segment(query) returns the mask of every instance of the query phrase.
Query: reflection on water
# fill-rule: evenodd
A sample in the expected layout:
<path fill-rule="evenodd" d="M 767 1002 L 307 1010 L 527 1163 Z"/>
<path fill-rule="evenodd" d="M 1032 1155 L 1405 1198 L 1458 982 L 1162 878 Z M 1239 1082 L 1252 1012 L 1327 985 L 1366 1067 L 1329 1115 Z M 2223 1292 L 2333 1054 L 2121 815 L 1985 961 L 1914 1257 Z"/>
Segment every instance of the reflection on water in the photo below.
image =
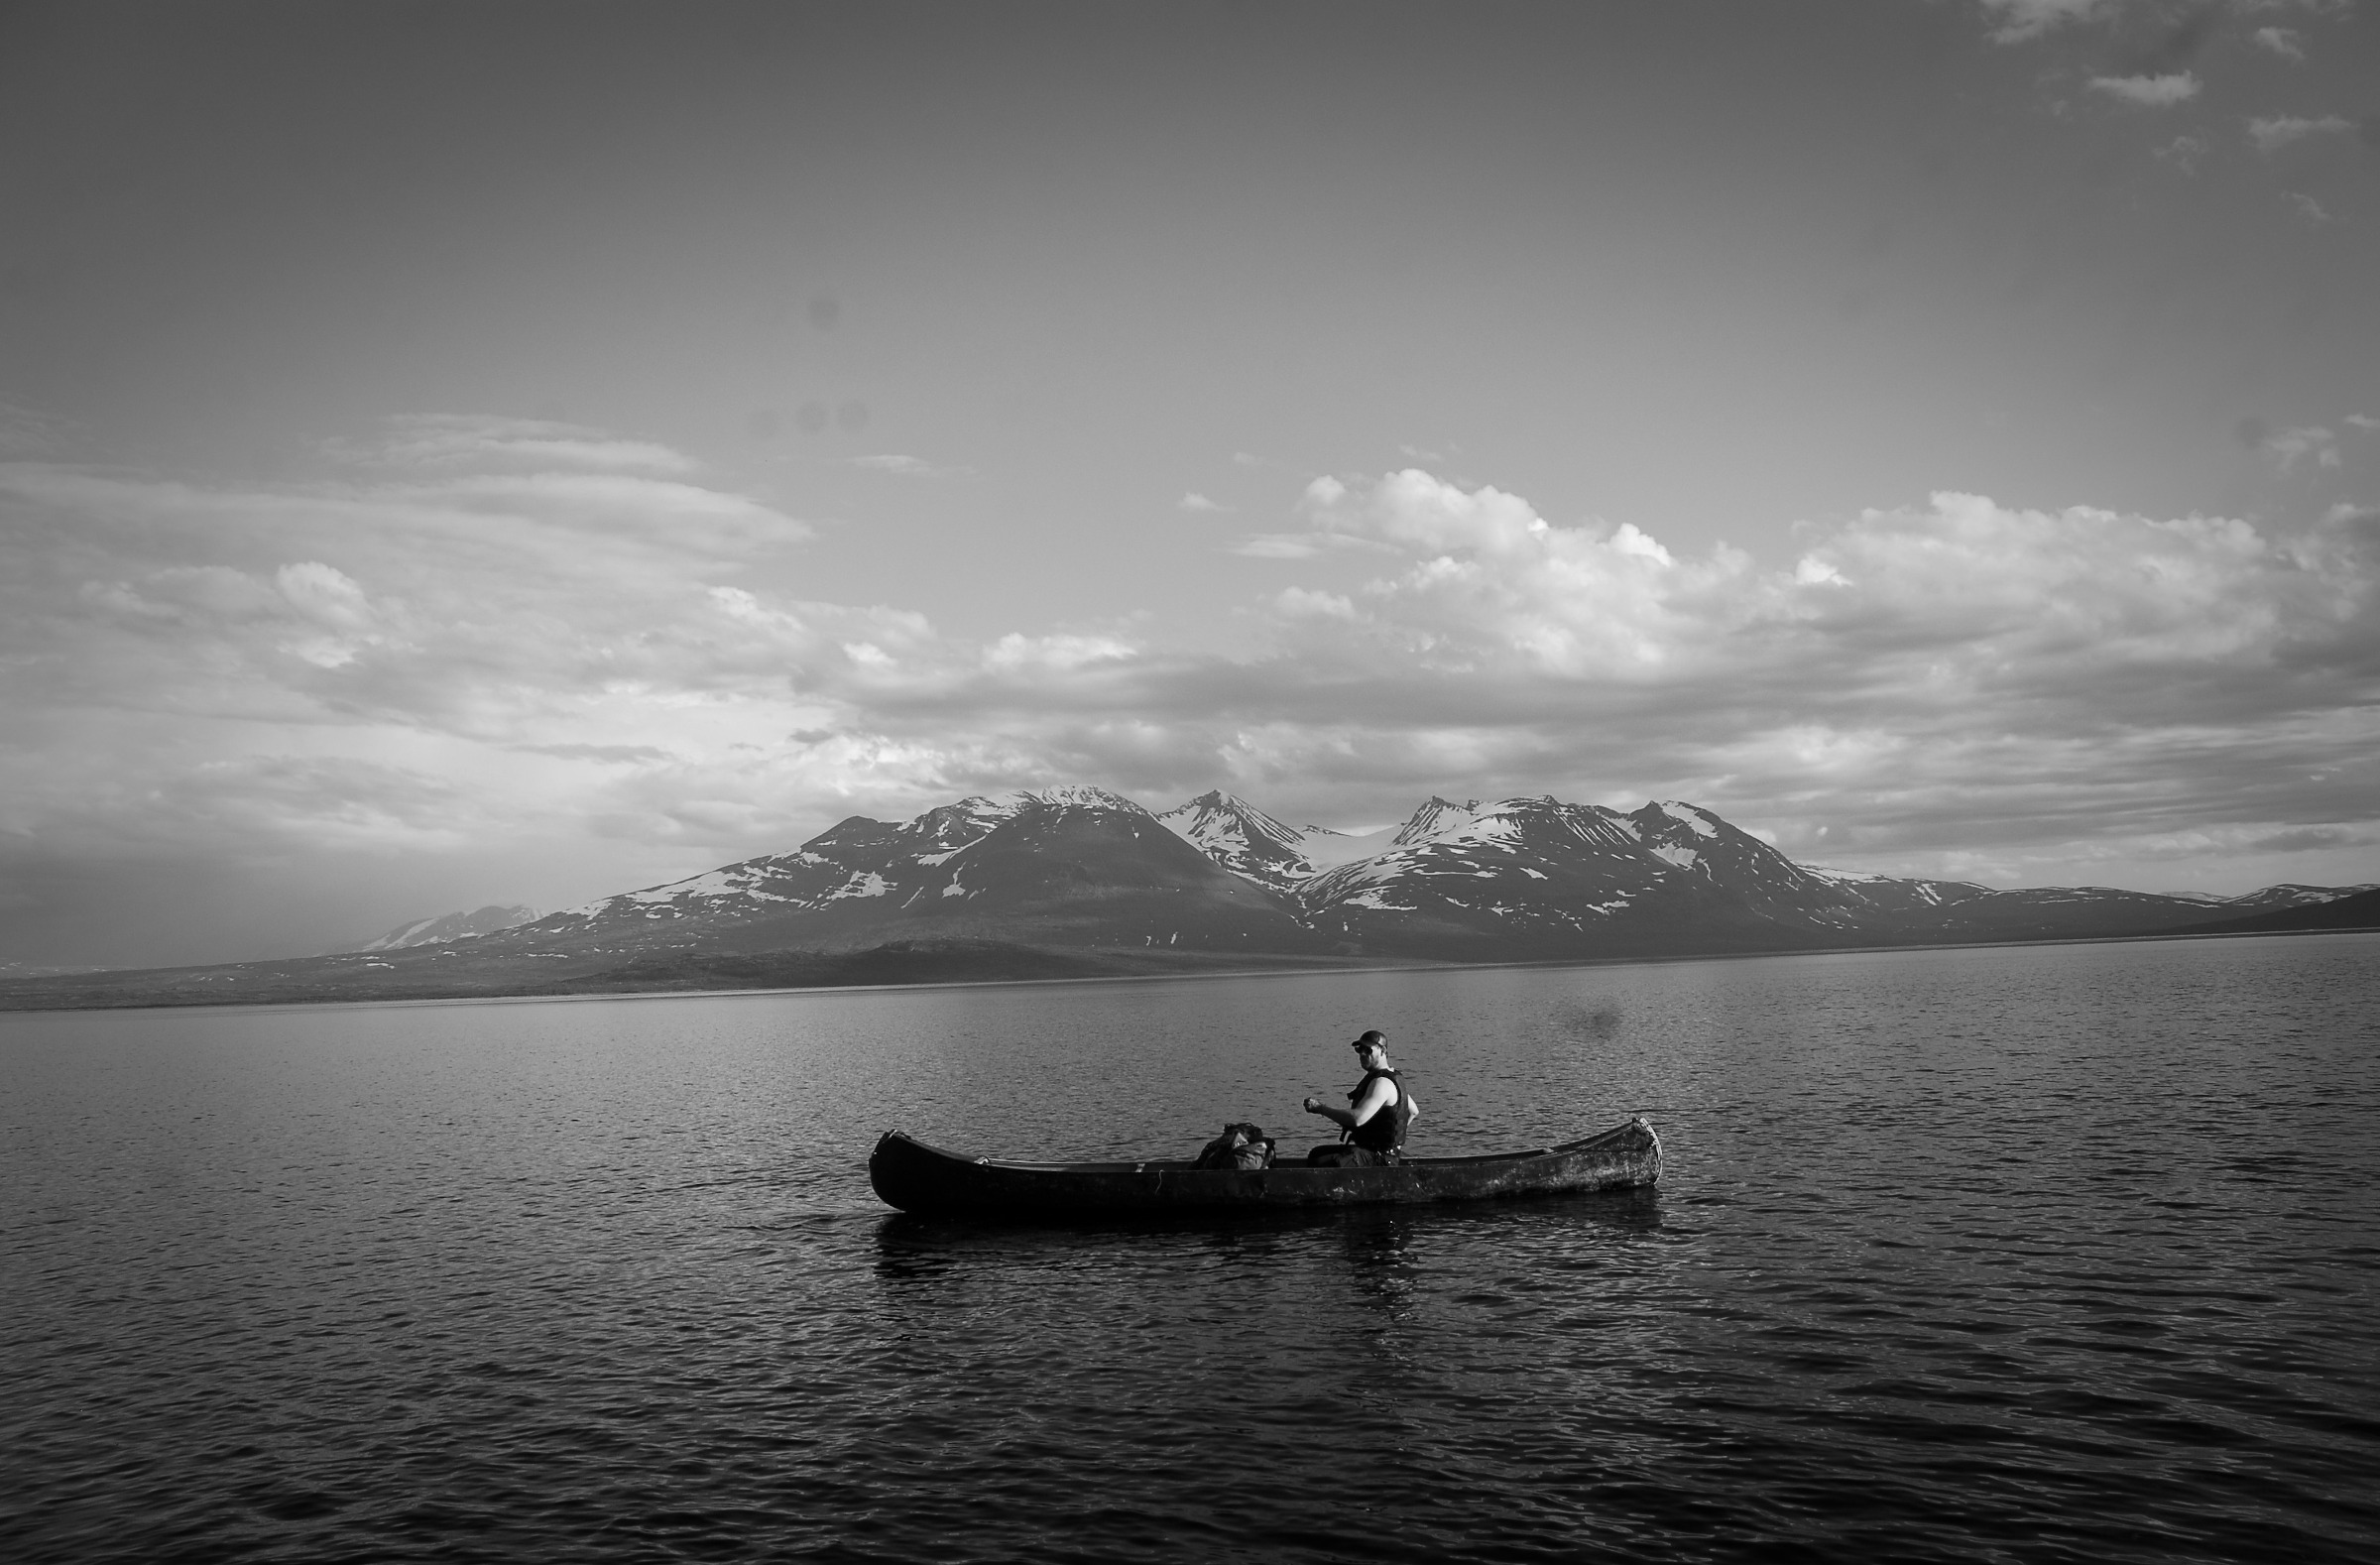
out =
<path fill-rule="evenodd" d="M 2327 937 L 1512 971 L 653 1002 L 0 1018 L 0 1323 L 13 1382 L 1 1408 L 0 1556 L 29 1560 L 1191 1558 L 1376 1559 L 2370 1558 L 2380 1547 L 2368 1477 L 2380 1455 L 2372 1125 L 2380 1106 L 2380 938 Z M 866 1187 L 866 1152 L 886 1127 L 994 1155 L 1187 1154 L 1226 1118 L 1291 1125 L 1299 1095 L 1345 1086 L 1344 1037 L 1383 1024 L 1429 1109 L 1415 1133 L 1431 1153 L 1512 1148 L 1651 1117 L 1668 1152 L 1660 1190 L 1463 1208 L 1289 1213 L 1063 1228 L 975 1229 L 888 1214 Z"/>
<path fill-rule="evenodd" d="M 984 1226 L 894 1212 L 876 1224 L 876 1274 L 899 1308 L 998 1310 L 1012 1278 L 1033 1283 L 1070 1270 L 1140 1273 L 1159 1300 L 1197 1287 L 1201 1279 L 1240 1279 L 1249 1286 L 1284 1289 L 1293 1282 L 1393 1317 L 1411 1303 L 1418 1281 L 1429 1270 L 1488 1276 L 1517 1258 L 1558 1256 L 1572 1260 L 1600 1252 L 1588 1237 L 1657 1235 L 1661 1223 L 1660 1192 L 1648 1189 L 1476 1206 L 1293 1209 L 1233 1215 L 1093 1221 L 1055 1226 Z M 920 1298 L 901 1301 L 898 1291 L 912 1287 Z"/>

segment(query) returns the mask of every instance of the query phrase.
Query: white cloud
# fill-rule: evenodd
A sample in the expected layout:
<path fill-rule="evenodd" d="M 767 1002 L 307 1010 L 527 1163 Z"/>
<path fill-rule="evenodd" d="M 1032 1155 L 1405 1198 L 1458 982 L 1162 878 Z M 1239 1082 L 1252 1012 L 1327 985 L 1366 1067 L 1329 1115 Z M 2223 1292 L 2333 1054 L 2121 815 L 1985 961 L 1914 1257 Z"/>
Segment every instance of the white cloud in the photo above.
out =
<path fill-rule="evenodd" d="M 332 440 L 323 449 L 337 459 L 364 464 L 440 467 L 489 466 L 637 471 L 678 474 L 694 472 L 696 464 L 680 452 L 652 441 L 623 438 L 592 427 L 545 421 L 470 415 L 413 415 L 387 420 L 379 438 L 368 441 Z"/>
<path fill-rule="evenodd" d="M 2367 431 L 2380 431 L 2380 418 L 2359 413 L 2346 415 L 2343 421 L 2352 426 Z"/>
<path fill-rule="evenodd" d="M 2318 467 L 2336 468 L 2342 464 L 2334 432 L 2323 426 L 2287 427 L 2266 436 L 2261 447 L 2276 458 L 2285 472 L 2291 470 L 2302 460 L 2311 458 Z"/>
<path fill-rule="evenodd" d="M 2009 44 L 2029 41 L 2066 28 L 2088 23 L 2114 23 L 2129 15 L 2143 19 L 2151 28 L 2172 31 L 2178 11 L 2225 9 L 2245 14 L 2295 8 L 2317 13 L 2335 13 L 2351 7 L 2354 0 L 2214 0 L 2214 4 L 2180 7 L 2157 0 L 1977 0 L 1995 42 Z M 2254 34 L 2258 45 L 2287 56 L 2300 37 L 2287 29 L 2267 27 Z M 2266 37 L 2267 33 L 2280 35 L 2278 42 Z"/>
<path fill-rule="evenodd" d="M 1393 545 L 1360 535 L 1319 529 L 1302 533 L 1262 534 L 1245 537 L 1225 546 L 1225 551 L 1242 557 L 1285 560 L 1308 559 L 1324 555 L 1357 552 L 1380 553 L 1393 551 Z"/>
<path fill-rule="evenodd" d="M 1197 492 L 1189 492 L 1184 494 L 1177 503 L 1178 509 L 1192 513 L 1226 513 L 1231 509 Z"/>
<path fill-rule="evenodd" d="M 1095 663 L 1115 662 L 1131 658 L 1136 650 L 1131 644 L 1112 637 L 1072 635 L 1030 637 L 1012 632 L 1000 638 L 984 653 L 984 665 L 1003 672 L 1033 670 L 1076 670 Z"/>
<path fill-rule="evenodd" d="M 2292 116 L 2252 118 L 2247 121 L 2248 135 L 2259 151 L 2269 154 L 2285 146 L 2312 136 L 2343 133 L 2352 129 L 2351 121 L 2336 115 L 2329 115 L 2317 119 Z"/>
<path fill-rule="evenodd" d="M 2268 26 L 2254 31 L 2252 36 L 2256 44 L 2272 53 L 2296 62 L 2303 62 L 2306 58 L 2302 35 L 2291 29 Z"/>
<path fill-rule="evenodd" d="M 2139 75 L 2120 77 L 2099 76 L 2089 79 L 2091 88 L 2136 106 L 2151 107 L 2168 106 L 2188 100 L 2200 93 L 2201 84 L 2194 74 L 2187 71 L 2153 76 Z"/>
<path fill-rule="evenodd" d="M 1724 550 L 1710 562 L 1682 566 L 1661 544 L 1632 527 L 1555 529 L 1519 497 L 1487 486 L 1468 492 L 1415 468 L 1391 474 L 1359 493 L 1334 480 L 1309 487 L 1307 507 L 1322 530 L 1406 549 L 1415 560 L 1401 575 L 1373 583 L 1367 592 L 1428 663 L 1469 669 L 1511 661 L 1576 673 L 1592 666 L 1610 672 L 1641 668 L 1685 652 L 1666 633 L 1675 612 L 1653 583 L 1692 580 L 1698 591 L 1747 564 L 1743 555 Z"/>
<path fill-rule="evenodd" d="M 1356 619 L 1357 612 L 1351 600 L 1343 595 L 1322 591 L 1291 587 L 1274 596 L 1273 605 L 1280 613 L 1294 619 L 1320 618 L 1346 620 Z"/>
<path fill-rule="evenodd" d="M 1488 486 L 1467 492 L 1420 469 L 1407 469 L 1387 475 L 1359 496 L 1337 478 L 1319 477 L 1308 486 L 1302 503 L 1324 531 L 1356 536 L 1374 535 L 1393 544 L 1428 550 L 1464 549 L 1505 554 L 1530 547 L 1551 530 L 1526 501 Z"/>
<path fill-rule="evenodd" d="M 2186 175 L 2196 175 L 2200 162 L 2207 151 L 2207 145 L 2203 138 L 2185 134 L 2177 137 L 2165 146 L 2155 150 L 2155 156 L 2172 163 Z"/>
<path fill-rule="evenodd" d="M 2102 19 L 2117 9 L 2113 0 L 1980 0 L 1981 9 L 1994 24 L 1991 37 L 2002 44 L 2026 41 L 2071 24 Z"/>
<path fill-rule="evenodd" d="M 307 560 L 284 565 L 276 572 L 276 581 L 284 596 L 302 611 L 340 630 L 362 630 L 369 625 L 372 614 L 358 585 L 335 568 L 321 562 Z"/>
<path fill-rule="evenodd" d="M 2284 192 L 2299 215 L 2310 222 L 2319 225 L 2332 221 L 2332 215 L 2315 198 L 2301 192 Z"/>
<path fill-rule="evenodd" d="M 852 465 L 875 471 L 905 477 L 927 477 L 946 476 L 945 472 L 924 459 L 911 455 L 896 453 L 878 453 L 855 456 L 849 459 Z"/>
<path fill-rule="evenodd" d="M 1227 545 L 1227 552 L 1250 558 L 1276 559 L 1310 559 L 1325 550 L 1322 542 L 1308 535 L 1273 534 L 1251 536 Z"/>
<path fill-rule="evenodd" d="M 338 668 L 354 662 L 366 649 L 382 643 L 377 615 L 359 585 L 334 567 L 313 559 L 282 565 L 275 573 L 275 582 L 284 598 L 314 626 L 311 632 L 282 644 L 282 649 L 320 668 Z"/>

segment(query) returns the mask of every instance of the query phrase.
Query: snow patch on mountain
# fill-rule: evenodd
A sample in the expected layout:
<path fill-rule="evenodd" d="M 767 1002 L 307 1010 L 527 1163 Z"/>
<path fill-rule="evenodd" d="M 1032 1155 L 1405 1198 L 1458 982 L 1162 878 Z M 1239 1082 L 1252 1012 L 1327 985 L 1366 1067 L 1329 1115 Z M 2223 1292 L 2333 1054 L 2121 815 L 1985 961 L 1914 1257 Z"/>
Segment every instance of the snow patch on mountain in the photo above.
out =
<path fill-rule="evenodd" d="M 646 905 L 673 903 L 683 898 L 707 898 L 742 893 L 751 890 L 756 878 L 751 871 L 739 866 L 710 871 L 686 880 L 624 894 L 597 906 L 619 903 Z"/>
<path fill-rule="evenodd" d="M 1320 871 L 1374 858 L 1394 845 L 1400 827 L 1384 827 L 1369 833 L 1352 834 L 1310 825 L 1300 829 L 1300 847 L 1303 857 Z"/>
<path fill-rule="evenodd" d="M 1480 807 L 1477 799 L 1459 804 L 1434 796 L 1419 807 L 1392 839 L 1392 846 L 1405 847 L 1429 841 L 1447 831 L 1470 823 Z"/>
<path fill-rule="evenodd" d="M 1486 845 L 1506 848 L 1522 834 L 1521 824 L 1499 810 L 1491 808 L 1474 815 L 1471 819 L 1450 824 L 1428 840 L 1438 843 Z"/>
<path fill-rule="evenodd" d="M 1135 815 L 1146 815 L 1151 813 L 1137 802 L 1110 790 L 1092 785 L 1067 783 L 1020 791 L 1012 796 L 1019 808 L 1034 804 L 1060 808 L 1092 808 L 1113 810 Z"/>
<path fill-rule="evenodd" d="M 534 921 L 540 916 L 536 908 L 519 904 L 489 904 L 473 910 L 451 912 L 399 925 L 366 944 L 352 948 L 357 952 L 374 952 L 437 944 L 492 933 Z"/>
<path fill-rule="evenodd" d="M 1714 818 L 1698 808 L 1680 801 L 1671 800 L 1660 802 L 1659 806 L 1662 812 L 1685 824 L 1699 836 L 1714 837 L 1719 835 L 1718 827 L 1714 823 Z"/>
<path fill-rule="evenodd" d="M 980 840 L 1012 816 L 1029 801 L 1027 794 L 1013 794 L 1000 801 L 977 794 L 924 812 L 901 825 L 897 830 L 947 854 Z"/>

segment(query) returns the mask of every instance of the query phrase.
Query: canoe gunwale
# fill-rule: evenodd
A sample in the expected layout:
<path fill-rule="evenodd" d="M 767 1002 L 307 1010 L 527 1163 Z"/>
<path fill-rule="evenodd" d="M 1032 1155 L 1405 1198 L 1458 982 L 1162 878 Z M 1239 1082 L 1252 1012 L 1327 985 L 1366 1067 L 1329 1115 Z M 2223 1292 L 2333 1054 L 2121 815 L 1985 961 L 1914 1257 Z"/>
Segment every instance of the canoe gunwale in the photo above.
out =
<path fill-rule="evenodd" d="M 873 1186 L 887 1204 L 920 1215 L 1028 1220 L 1196 1210 L 1221 1211 L 1292 1207 L 1413 1204 L 1568 1194 L 1651 1186 L 1659 1179 L 1661 1151 L 1657 1134 L 1640 1115 L 1609 1131 L 1565 1143 L 1498 1153 L 1403 1159 L 1394 1164 L 1321 1168 L 1293 1161 L 1255 1170 L 1195 1169 L 1187 1159 L 1033 1162 L 965 1155 L 931 1145 L 897 1130 L 885 1131 L 868 1162 Z"/>
<path fill-rule="evenodd" d="M 1183 1158 L 1066 1162 L 1014 1160 L 978 1155 L 971 1158 L 925 1143 L 898 1131 L 886 1131 L 884 1136 L 896 1137 L 916 1147 L 970 1166 L 1032 1172 L 1061 1172 L 1229 1171 L 1195 1169 L 1193 1159 Z M 1569 1143 L 1509 1152 L 1450 1156 L 1402 1158 L 1393 1166 L 1446 1168 L 1510 1162 L 1562 1154 L 1601 1138 L 1589 1138 Z M 1281 1168 L 1305 1166 L 1294 1161 L 1270 1165 Z"/>

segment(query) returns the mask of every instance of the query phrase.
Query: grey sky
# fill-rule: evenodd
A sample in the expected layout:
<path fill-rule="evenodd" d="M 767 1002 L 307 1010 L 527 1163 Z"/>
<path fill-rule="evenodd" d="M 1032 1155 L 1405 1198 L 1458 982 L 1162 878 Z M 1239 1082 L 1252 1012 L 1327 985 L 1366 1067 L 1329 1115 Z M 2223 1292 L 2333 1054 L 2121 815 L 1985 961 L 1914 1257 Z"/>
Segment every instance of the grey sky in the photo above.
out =
<path fill-rule="evenodd" d="M 2380 37 L 2369 5 L 1880 0 L 1788 6 L 17 6 L 0 21 L 0 612 L 1 961 L 167 961 L 263 954 L 482 901 L 569 902 L 789 845 L 848 812 L 904 813 L 965 790 L 1073 779 L 1162 804 L 1221 783 L 1289 818 L 1377 824 L 1432 792 L 1694 797 L 1813 861 L 1988 879 L 2235 891 L 2273 879 L 2375 880 L 2373 509 L 2380 504 Z"/>

